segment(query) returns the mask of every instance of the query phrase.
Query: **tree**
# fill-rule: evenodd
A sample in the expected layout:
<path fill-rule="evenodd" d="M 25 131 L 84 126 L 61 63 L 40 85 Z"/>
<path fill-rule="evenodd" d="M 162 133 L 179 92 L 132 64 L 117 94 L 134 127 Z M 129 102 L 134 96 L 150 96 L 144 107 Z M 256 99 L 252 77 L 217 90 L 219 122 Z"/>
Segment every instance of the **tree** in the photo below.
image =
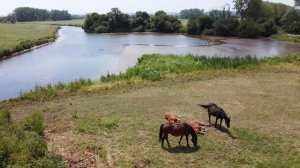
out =
<path fill-rule="evenodd" d="M 18 7 L 20 8 L 16 8 L 13 12 L 14 17 L 15 15 L 16 20 L 20 22 L 31 21 L 42 21 L 49 20 L 49 11 L 44 9 L 40 9 L 27 7 Z"/>
<path fill-rule="evenodd" d="M 90 14 L 92 15 L 87 15 L 83 25 L 83 29 L 87 32 L 105 33 L 114 32 L 124 32 L 129 31 L 129 17 L 127 14 L 123 14 L 119 9 L 115 8 L 113 8 L 109 13 L 100 15 L 101 14 L 95 13 Z"/>
<path fill-rule="evenodd" d="M 136 12 L 135 16 L 133 16 L 131 24 L 131 27 L 132 31 L 137 32 L 143 32 L 150 28 L 150 17 L 148 13 L 147 12 L 139 11 L 137 12 Z"/>
<path fill-rule="evenodd" d="M 217 20 L 213 23 L 214 32 L 215 30 L 216 35 L 225 36 L 235 36 L 236 30 L 237 26 L 238 28 L 239 22 L 237 19 L 233 18 L 222 18 Z"/>
<path fill-rule="evenodd" d="M 285 31 L 289 33 L 291 33 L 300 34 L 300 11 L 295 9 L 290 9 L 292 10 L 287 11 L 285 15 L 282 17 L 281 21 L 280 21 L 284 30 Z"/>
<path fill-rule="evenodd" d="M 157 11 L 153 17 L 151 19 L 151 26 L 153 29 L 153 31 L 167 33 L 173 33 L 178 32 L 181 27 L 182 26 L 180 21 L 174 16 L 167 15 L 164 11 Z"/>
<path fill-rule="evenodd" d="M 199 17 L 194 17 L 189 20 L 187 24 L 187 30 L 188 34 L 200 34 L 206 29 L 210 29 L 212 25 L 213 22 L 211 18 L 207 16 L 197 16 Z"/>
<path fill-rule="evenodd" d="M 72 18 L 71 14 L 69 14 L 67 10 L 60 10 L 62 11 L 58 10 L 51 10 L 50 12 L 50 16 L 51 20 L 55 21 L 58 20 L 71 20 Z"/>
<path fill-rule="evenodd" d="M 129 16 L 128 14 L 124 14 L 117 8 L 112 8 L 110 12 L 106 14 L 110 17 L 111 20 L 112 18 L 113 27 L 112 27 L 114 31 L 120 32 L 129 31 Z"/>
<path fill-rule="evenodd" d="M 195 8 L 193 9 L 187 9 L 181 10 L 179 15 L 181 19 L 189 19 L 193 17 L 195 17 L 199 15 L 204 15 L 204 10 L 200 10 L 200 9 Z"/>
<path fill-rule="evenodd" d="M 241 22 L 238 27 L 237 30 L 238 33 L 236 34 L 240 37 L 252 38 L 256 37 L 260 35 L 260 33 L 259 29 L 257 25 L 254 21 L 250 20 L 245 20 Z"/>
<path fill-rule="evenodd" d="M 244 18 L 249 19 L 255 20 L 258 19 L 260 14 L 262 10 L 261 11 L 262 0 L 233 0 L 234 4 L 234 8 L 235 8 L 238 14 L 240 14 L 241 18 L 242 21 Z"/>
<path fill-rule="evenodd" d="M 295 0 L 295 6 L 299 6 L 300 8 L 300 0 Z"/>

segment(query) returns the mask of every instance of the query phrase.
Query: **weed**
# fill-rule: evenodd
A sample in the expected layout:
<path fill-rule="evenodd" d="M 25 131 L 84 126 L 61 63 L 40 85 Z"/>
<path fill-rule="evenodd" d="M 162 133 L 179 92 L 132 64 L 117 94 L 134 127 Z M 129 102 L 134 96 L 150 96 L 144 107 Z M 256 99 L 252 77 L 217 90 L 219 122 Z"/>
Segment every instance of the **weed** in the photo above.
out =
<path fill-rule="evenodd" d="M 43 124 L 44 118 L 42 114 L 40 113 L 34 113 L 34 114 L 25 119 L 25 120 L 22 125 L 22 127 L 24 130 L 36 132 L 37 134 L 42 135 L 43 133 L 43 128 L 44 130 Z"/>

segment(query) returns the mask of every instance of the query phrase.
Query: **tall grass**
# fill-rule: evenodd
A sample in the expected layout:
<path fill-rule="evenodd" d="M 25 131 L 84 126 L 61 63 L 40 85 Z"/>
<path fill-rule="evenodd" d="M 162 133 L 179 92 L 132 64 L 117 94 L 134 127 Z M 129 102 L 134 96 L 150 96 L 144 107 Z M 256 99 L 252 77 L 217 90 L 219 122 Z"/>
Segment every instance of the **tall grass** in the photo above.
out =
<path fill-rule="evenodd" d="M 153 54 L 151 55 L 145 55 L 138 59 L 138 63 L 134 66 L 126 70 L 126 72 L 118 74 L 109 74 L 101 77 L 100 81 L 94 81 L 81 79 L 65 84 L 59 83 L 55 85 L 37 86 L 30 91 L 21 93 L 20 97 L 21 99 L 40 100 L 61 96 L 65 94 L 76 93 L 76 92 L 85 91 L 84 89 L 95 85 L 99 86 L 121 82 L 125 82 L 124 86 L 134 83 L 148 81 L 157 81 L 165 79 L 170 75 L 180 76 L 191 73 L 197 75 L 201 73 L 214 74 L 212 73 L 223 71 L 240 71 L 256 69 L 265 65 L 276 65 L 282 63 L 289 63 L 300 62 L 300 54 L 294 54 L 287 56 L 260 59 L 253 57 L 209 57 L 188 55 L 184 56 L 168 55 L 163 56 L 158 54 Z"/>
<path fill-rule="evenodd" d="M 92 85 L 94 82 L 92 80 L 88 79 L 78 79 L 80 80 L 75 80 L 71 82 L 66 84 L 64 83 L 59 83 L 55 85 L 53 85 L 49 84 L 45 86 L 36 85 L 34 89 L 32 89 L 29 91 L 20 93 L 20 98 L 23 99 L 38 100 L 42 100 L 46 98 L 51 98 L 62 95 L 65 93 L 70 93 L 75 92 L 83 88 Z"/>
<path fill-rule="evenodd" d="M 0 167 L 61 167 L 65 167 L 62 157 L 58 155 L 47 152 L 47 146 L 45 140 L 36 133 L 29 130 L 25 130 L 18 125 L 13 124 L 9 117 L 7 117 L 11 114 L 7 111 L 0 111 Z M 34 116 L 30 116 L 26 121 L 31 120 L 31 118 L 35 118 Z M 39 120 L 34 120 L 35 122 L 38 121 L 40 124 Z"/>

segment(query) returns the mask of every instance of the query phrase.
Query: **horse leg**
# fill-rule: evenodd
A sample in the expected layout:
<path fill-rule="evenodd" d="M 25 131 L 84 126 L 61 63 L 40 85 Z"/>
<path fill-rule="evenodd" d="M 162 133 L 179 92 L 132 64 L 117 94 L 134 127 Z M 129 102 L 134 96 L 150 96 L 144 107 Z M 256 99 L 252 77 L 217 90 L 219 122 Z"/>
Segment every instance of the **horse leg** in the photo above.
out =
<path fill-rule="evenodd" d="M 220 121 L 220 129 L 222 129 L 222 125 L 221 127 L 223 118 L 221 118 Z"/>
<path fill-rule="evenodd" d="M 164 143 L 165 135 L 162 136 L 162 141 L 161 146 L 164 147 L 163 145 Z"/>
<path fill-rule="evenodd" d="M 209 118 L 209 124 L 211 119 L 211 114 L 209 113 L 208 112 Z"/>
<path fill-rule="evenodd" d="M 181 141 L 183 137 L 183 135 L 181 135 L 180 140 L 178 144 L 181 145 Z"/>
<path fill-rule="evenodd" d="M 188 135 L 188 134 L 184 136 L 186 136 L 187 146 L 190 147 L 188 141 Z"/>
<path fill-rule="evenodd" d="M 216 116 L 215 127 L 217 127 L 218 116 L 217 118 Z"/>
<path fill-rule="evenodd" d="M 170 148 L 170 145 L 168 139 L 168 133 L 166 136 L 166 140 L 169 148 Z"/>

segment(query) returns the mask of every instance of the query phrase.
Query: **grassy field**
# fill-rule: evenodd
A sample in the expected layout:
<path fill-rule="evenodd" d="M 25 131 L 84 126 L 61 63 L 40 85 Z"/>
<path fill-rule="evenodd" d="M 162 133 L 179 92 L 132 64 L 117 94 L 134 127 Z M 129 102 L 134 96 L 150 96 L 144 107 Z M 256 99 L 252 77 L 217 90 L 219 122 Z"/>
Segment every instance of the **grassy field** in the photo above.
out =
<path fill-rule="evenodd" d="M 224 59 L 219 61 L 211 60 L 204 62 L 208 68 L 197 70 L 194 65 L 200 61 L 191 57 L 183 58 L 167 57 L 163 58 L 154 56 L 144 57 L 139 61 L 141 65 L 156 68 L 148 71 L 163 69 L 162 80 L 138 79 L 146 83 L 129 84 L 132 87 L 125 87 L 121 84 L 117 87 L 106 87 L 107 91 L 103 92 L 96 89 L 99 84 L 81 82 L 88 91 L 73 96 L 65 95 L 45 100 L 34 101 L 27 99 L 0 103 L 0 108 L 10 110 L 14 122 L 18 123 L 28 116 L 36 112 L 43 112 L 45 119 L 45 137 L 50 151 L 61 154 L 68 163 L 76 167 L 84 166 L 91 167 L 131 167 L 135 166 L 146 167 L 261 167 L 296 167 L 300 165 L 300 116 L 299 112 L 300 102 L 300 74 L 299 55 L 296 54 L 288 57 L 268 59 L 263 61 L 232 61 Z M 232 119 L 231 128 L 222 131 L 212 126 L 208 128 L 207 133 L 198 136 L 200 148 L 185 148 L 185 140 L 182 146 L 177 145 L 178 137 L 170 137 L 171 148 L 161 148 L 158 138 L 159 125 L 166 122 L 162 114 L 168 111 L 180 116 L 182 121 L 194 120 L 208 124 L 207 110 L 200 108 L 197 104 L 205 104 L 213 101 L 222 107 Z M 103 79 L 107 86 L 117 79 L 108 77 Z M 180 70 L 170 72 L 173 67 Z M 193 71 L 187 71 L 189 66 Z"/>
<path fill-rule="evenodd" d="M 84 19 L 72 19 L 74 20 L 70 20 L 56 21 L 47 21 L 39 22 L 35 22 L 33 23 L 39 24 L 52 25 L 67 26 L 74 26 L 81 27 L 83 25 L 84 21 Z"/>
<path fill-rule="evenodd" d="M 180 20 L 182 25 L 184 26 L 182 27 L 186 27 L 188 22 L 188 19 L 178 19 Z"/>
<path fill-rule="evenodd" d="M 50 42 L 55 40 L 56 32 L 59 26 L 51 25 L 35 24 L 31 23 L 13 24 L 8 24 L 0 23 L 0 57 L 3 56 L 9 55 L 15 52 L 22 51 L 20 50 L 31 48 L 32 46 L 39 45 L 45 43 Z"/>
<path fill-rule="evenodd" d="M 276 34 L 272 35 L 272 39 L 273 38 L 277 40 L 290 42 L 295 43 L 300 43 L 300 35 L 294 35 L 286 33 L 282 30 L 281 30 Z"/>

